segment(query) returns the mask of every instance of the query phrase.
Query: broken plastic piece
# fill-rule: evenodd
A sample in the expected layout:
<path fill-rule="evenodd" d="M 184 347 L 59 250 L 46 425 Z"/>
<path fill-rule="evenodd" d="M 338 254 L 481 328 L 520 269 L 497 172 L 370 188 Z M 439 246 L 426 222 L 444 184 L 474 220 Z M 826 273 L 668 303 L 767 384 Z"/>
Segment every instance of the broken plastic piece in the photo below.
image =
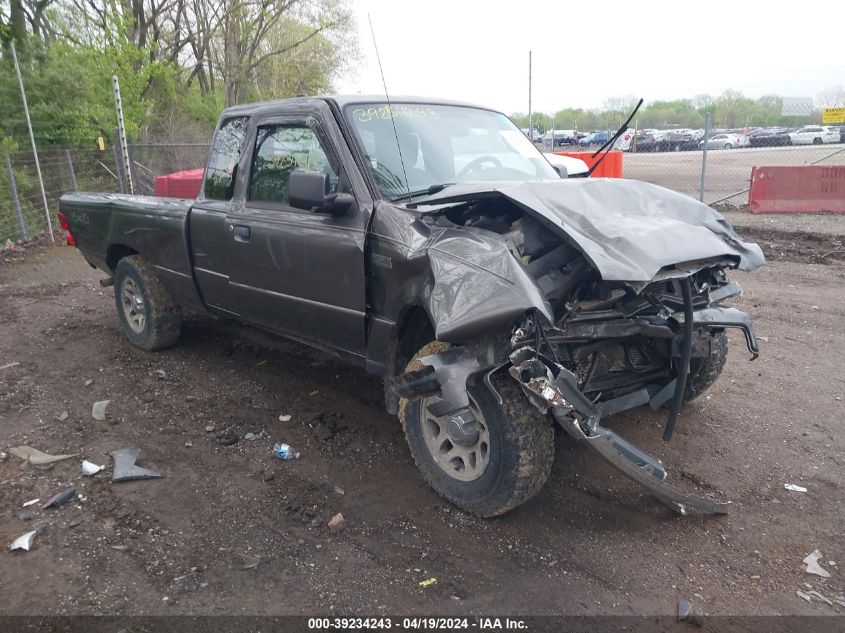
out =
<path fill-rule="evenodd" d="M 83 460 L 81 467 L 82 474 L 86 476 L 92 476 L 96 474 L 105 468 L 105 466 L 97 465 L 87 460 Z"/>
<path fill-rule="evenodd" d="M 94 403 L 92 407 L 92 416 L 95 420 L 102 421 L 106 420 L 106 409 L 110 402 L 110 400 L 105 400 L 103 401 L 99 401 Z"/>
<path fill-rule="evenodd" d="M 805 557 L 802 562 L 806 565 L 806 572 L 812 574 L 827 578 L 831 577 L 831 573 L 821 567 L 818 562 L 823 556 L 821 552 L 817 549 L 816 549 Z"/>
<path fill-rule="evenodd" d="M 162 474 L 134 465 L 140 452 L 140 448 L 125 448 L 110 453 L 114 461 L 114 465 L 112 481 L 115 482 L 161 478 Z"/>
<path fill-rule="evenodd" d="M 789 491 L 805 493 L 809 490 L 805 487 L 793 484 L 784 484 L 784 488 Z"/>
<path fill-rule="evenodd" d="M 427 579 L 420 582 L 419 581 L 419 586 L 424 588 L 427 587 L 437 584 L 437 579 L 433 577 Z"/>
<path fill-rule="evenodd" d="M 814 590 L 810 590 L 805 593 L 809 596 L 815 597 L 821 600 L 830 606 L 833 606 L 833 602 L 823 595 L 818 592 Z"/>
<path fill-rule="evenodd" d="M 27 551 L 29 551 L 34 541 L 37 531 L 33 530 L 22 535 L 15 539 L 10 545 L 10 550 L 14 551 L 20 549 Z"/>
<path fill-rule="evenodd" d="M 39 502 L 41 498 L 37 498 L 23 503 L 21 507 L 27 507 L 35 504 Z"/>
<path fill-rule="evenodd" d="M 46 509 L 52 507 L 58 508 L 72 500 L 75 496 L 75 491 L 73 487 L 70 487 L 58 493 L 48 500 L 42 507 L 42 509 Z"/>
<path fill-rule="evenodd" d="M 797 589 L 796 593 L 799 597 L 807 601 L 807 602 L 811 602 L 812 601 L 811 597 L 807 594 Z"/>
<path fill-rule="evenodd" d="M 10 449 L 10 452 L 17 457 L 24 460 L 24 466 L 29 465 L 39 469 L 49 469 L 54 463 L 79 456 L 77 454 L 51 455 L 28 446 L 17 446 Z"/>
<path fill-rule="evenodd" d="M 679 599 L 678 602 L 678 621 L 685 621 L 700 627 L 704 625 L 704 618 L 697 606 L 687 600 Z"/>

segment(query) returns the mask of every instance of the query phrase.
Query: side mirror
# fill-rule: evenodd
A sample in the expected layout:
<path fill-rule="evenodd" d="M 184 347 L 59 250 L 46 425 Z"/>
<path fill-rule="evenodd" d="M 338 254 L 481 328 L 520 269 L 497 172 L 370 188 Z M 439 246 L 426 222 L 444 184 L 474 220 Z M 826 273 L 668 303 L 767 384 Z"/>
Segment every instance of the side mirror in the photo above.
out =
<path fill-rule="evenodd" d="M 567 168 L 563 165 L 553 165 L 553 167 L 557 172 L 559 175 L 561 179 L 567 179 L 568 177 L 568 172 Z"/>
<path fill-rule="evenodd" d="M 306 171 L 297 169 L 291 172 L 288 185 L 288 198 L 291 206 L 309 211 L 334 215 L 344 215 L 348 213 L 354 204 L 355 198 L 349 193 L 326 194 L 327 180 L 325 173 L 316 171 Z"/>

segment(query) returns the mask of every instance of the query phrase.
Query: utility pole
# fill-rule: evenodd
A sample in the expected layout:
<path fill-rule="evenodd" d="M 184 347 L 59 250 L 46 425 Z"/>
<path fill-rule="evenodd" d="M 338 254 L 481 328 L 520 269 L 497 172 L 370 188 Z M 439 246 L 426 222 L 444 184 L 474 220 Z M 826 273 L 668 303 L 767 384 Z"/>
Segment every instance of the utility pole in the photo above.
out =
<path fill-rule="evenodd" d="M 134 192 L 130 160 L 127 143 L 124 118 L 118 77 L 116 75 L 112 77 L 118 128 L 118 141 L 120 145 L 120 149 L 128 191 L 132 195 Z"/>
<path fill-rule="evenodd" d="M 31 121 L 25 92 L 19 65 L 14 40 L 11 44 L 11 50 L 15 67 L 25 113 L 37 175 L 39 181 L 42 200 L 48 228 L 52 244 L 56 244 L 53 232 L 52 223 L 48 206 L 44 184 Z"/>
<path fill-rule="evenodd" d="M 529 51 L 528 78 L 528 136 L 532 143 L 534 140 L 533 135 L 532 112 L 532 51 Z"/>

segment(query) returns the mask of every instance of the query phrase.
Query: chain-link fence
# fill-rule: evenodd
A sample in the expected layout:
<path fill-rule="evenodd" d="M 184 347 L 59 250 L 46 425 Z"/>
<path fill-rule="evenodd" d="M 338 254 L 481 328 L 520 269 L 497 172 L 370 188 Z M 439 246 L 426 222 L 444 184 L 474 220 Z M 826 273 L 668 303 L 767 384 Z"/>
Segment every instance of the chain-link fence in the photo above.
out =
<path fill-rule="evenodd" d="M 748 198 L 748 191 L 752 168 L 758 166 L 845 165 L 845 126 L 806 126 L 793 128 L 763 128 L 736 130 L 706 130 L 707 150 L 704 149 L 705 130 L 630 130 L 613 146 L 623 152 L 623 177 L 646 181 L 698 198 L 709 204 L 746 205 Z M 567 153 L 594 152 L 600 145 L 586 141 L 567 137 L 567 143 L 557 143 L 553 151 Z M 551 143 L 545 139 L 544 149 L 549 152 Z M 609 137 L 596 133 L 603 141 Z"/>

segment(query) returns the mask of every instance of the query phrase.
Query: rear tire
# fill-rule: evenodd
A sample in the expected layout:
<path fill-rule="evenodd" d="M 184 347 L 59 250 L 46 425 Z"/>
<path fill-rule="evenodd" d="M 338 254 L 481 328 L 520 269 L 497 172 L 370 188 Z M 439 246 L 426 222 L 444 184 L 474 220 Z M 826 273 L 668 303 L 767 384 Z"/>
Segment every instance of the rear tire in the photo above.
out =
<path fill-rule="evenodd" d="M 483 419 L 482 436 L 487 443 L 486 464 L 481 472 L 468 475 L 453 471 L 447 458 L 433 453 L 431 432 L 423 428 L 423 424 L 432 424 L 424 414 L 424 399 L 401 402 L 400 414 L 412 456 L 428 484 L 442 496 L 457 506 L 480 517 L 492 517 L 500 515 L 527 501 L 537 494 L 549 477 L 554 459 L 554 430 L 549 418 L 531 405 L 517 383 L 508 376 L 502 376 L 496 383 L 504 404 L 499 405 L 489 389 L 479 382 L 467 385 L 472 409 L 478 412 L 477 419 Z M 437 353 L 429 345 L 420 350 L 415 359 L 428 354 Z M 413 359 L 408 369 L 415 368 Z"/>
<path fill-rule="evenodd" d="M 694 400 L 712 386 L 719 377 L 725 365 L 728 351 L 728 340 L 724 331 L 711 333 L 710 356 L 703 358 L 691 358 L 690 365 L 683 401 L 688 402 Z"/>
<path fill-rule="evenodd" d="M 181 331 L 182 316 L 180 307 L 175 303 L 153 268 L 144 258 L 137 254 L 120 259 L 114 271 L 114 289 L 117 314 L 125 334 L 132 344 L 147 351 L 159 350 L 174 345 L 178 339 Z"/>
<path fill-rule="evenodd" d="M 732 149 L 732 145 L 730 143 L 726 143 L 724 147 L 724 149 L 728 150 Z"/>
<path fill-rule="evenodd" d="M 822 139 L 818 137 L 813 139 L 813 145 L 820 145 L 823 143 Z"/>

